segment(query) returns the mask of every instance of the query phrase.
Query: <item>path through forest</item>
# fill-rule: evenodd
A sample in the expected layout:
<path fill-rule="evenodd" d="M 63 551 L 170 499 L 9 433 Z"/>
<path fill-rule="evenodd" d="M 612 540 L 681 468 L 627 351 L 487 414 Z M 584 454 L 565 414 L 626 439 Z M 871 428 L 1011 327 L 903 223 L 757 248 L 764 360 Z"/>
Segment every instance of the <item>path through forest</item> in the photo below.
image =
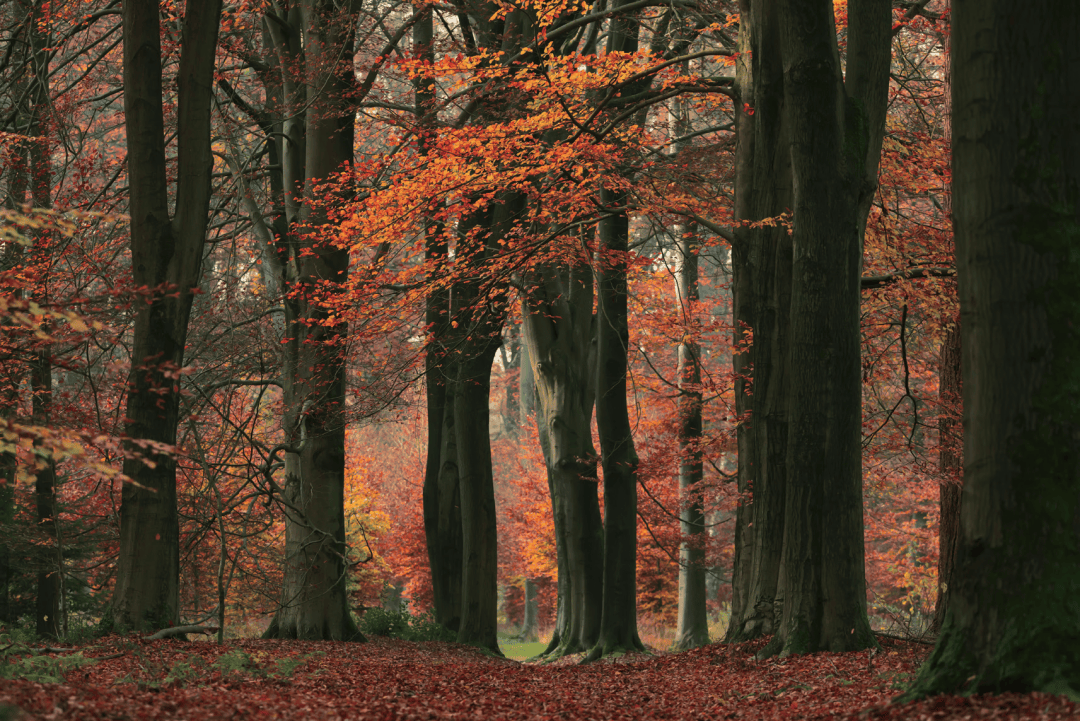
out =
<path fill-rule="evenodd" d="M 1080 717 L 1080 704 L 1040 694 L 937 698 L 901 707 L 887 704 L 909 681 L 928 652 L 928 647 L 884 639 L 877 653 L 821 654 L 756 662 L 753 655 L 762 642 L 729 646 L 715 645 L 681 654 L 632 657 L 588 665 L 535 665 L 487 656 L 473 648 L 449 644 L 376 639 L 364 644 L 246 640 L 219 646 L 210 642 L 144 641 L 114 635 L 84 648 L 83 657 L 103 659 L 68 670 L 62 683 L 21 680 L 0 680 L 0 719 L 254 719 L 655 719 L 914 719 L 1023 718 L 1064 719 Z M 42 675 L 56 665 L 37 660 Z M 8 663 L 27 664 L 9 655 Z"/>

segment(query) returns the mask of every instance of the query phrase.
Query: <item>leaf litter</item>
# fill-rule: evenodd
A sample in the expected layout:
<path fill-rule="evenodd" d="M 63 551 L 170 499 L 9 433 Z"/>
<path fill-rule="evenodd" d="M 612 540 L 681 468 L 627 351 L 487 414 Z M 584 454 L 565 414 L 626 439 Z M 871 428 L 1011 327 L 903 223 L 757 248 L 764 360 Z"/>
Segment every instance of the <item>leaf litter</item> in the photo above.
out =
<path fill-rule="evenodd" d="M 1045 694 L 1009 694 L 966 697 L 942 696 L 900 706 L 889 703 L 909 683 L 930 650 L 927 646 L 882 638 L 879 651 L 841 654 L 824 653 L 759 661 L 753 657 L 764 641 L 725 646 L 717 644 L 684 653 L 622 656 L 617 662 L 585 665 L 525 663 L 489 656 L 472 647 L 443 643 L 418 643 L 378 638 L 362 643 L 243 640 L 224 644 L 173 640 L 150 642 L 112 635 L 82 649 L 86 657 L 101 659 L 67 672 L 63 684 L 0 680 L 0 719 L 152 719 L 156 721 L 238 719 L 308 719 L 437 720 L 494 719 L 545 721 L 652 719 L 694 720 L 757 719 L 943 720 L 948 719 L 1080 719 L 1080 704 Z"/>

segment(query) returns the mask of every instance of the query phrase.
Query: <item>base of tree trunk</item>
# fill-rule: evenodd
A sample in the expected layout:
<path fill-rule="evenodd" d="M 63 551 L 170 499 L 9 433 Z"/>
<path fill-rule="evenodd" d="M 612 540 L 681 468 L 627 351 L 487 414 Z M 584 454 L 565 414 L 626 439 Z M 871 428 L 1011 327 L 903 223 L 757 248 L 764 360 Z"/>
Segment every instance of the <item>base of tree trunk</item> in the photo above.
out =
<path fill-rule="evenodd" d="M 350 618 L 346 620 L 340 619 L 335 622 L 325 621 L 307 623 L 300 619 L 287 619 L 283 621 L 275 617 L 261 638 L 266 639 L 291 640 L 321 640 L 355 642 L 363 642 L 367 640 Z"/>
<path fill-rule="evenodd" d="M 581 662 L 582 664 L 589 663 L 606 658 L 612 658 L 631 653 L 649 653 L 635 632 L 632 638 L 626 639 L 610 640 L 606 642 L 602 640 L 592 647 L 586 656 Z"/>
<path fill-rule="evenodd" d="M 966 632 L 949 617 L 946 621 L 934 651 L 922 668 L 912 687 L 894 700 L 898 704 L 940 694 L 967 695 L 1008 692 L 1029 693 L 1033 691 L 1065 696 L 1075 702 L 1080 702 L 1080 666 L 1075 664 L 1076 634 L 1063 633 L 1061 627 L 1053 624 L 1019 630 L 1000 639 L 990 662 L 980 665 Z M 1047 649 L 1057 649 L 1058 653 L 1052 653 Z"/>

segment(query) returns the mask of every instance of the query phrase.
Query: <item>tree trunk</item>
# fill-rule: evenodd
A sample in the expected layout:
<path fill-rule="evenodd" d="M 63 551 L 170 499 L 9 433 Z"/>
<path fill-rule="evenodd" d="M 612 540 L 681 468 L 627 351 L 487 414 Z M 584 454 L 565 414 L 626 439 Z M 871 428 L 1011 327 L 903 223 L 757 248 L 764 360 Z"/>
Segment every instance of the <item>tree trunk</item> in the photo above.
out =
<path fill-rule="evenodd" d="M 998 0 L 955 0 L 952 15 L 953 209 L 961 313 L 964 439 L 960 535 L 948 609 L 937 645 L 905 699 L 940 693 L 1046 692 L 1080 700 L 1080 576 L 1076 568 L 1080 531 L 1080 365 L 1080 311 L 1075 300 L 1080 278 L 1077 238 L 1080 233 L 1080 118 L 1075 109 L 1080 80 L 1080 5 L 1038 4 L 1017 15 L 1015 5 Z"/>
<path fill-rule="evenodd" d="M 134 456 L 125 459 L 122 472 L 135 483 L 124 483 L 120 513 L 120 545 L 111 619 L 119 627 L 163 626 L 178 623 L 179 530 L 176 502 L 176 464 L 173 454 L 142 450 L 138 441 L 175 445 L 181 391 L 175 374 L 182 366 L 193 291 L 199 283 L 210 198 L 210 177 L 213 165 L 210 141 L 212 86 L 221 0 L 200 0 L 186 5 L 177 82 L 178 98 L 175 215 L 170 218 L 166 162 L 159 15 L 153 3 L 125 3 L 123 7 L 124 97 L 130 195 L 132 269 L 135 286 L 152 291 L 149 301 L 137 300 L 125 426 L 130 449 L 153 460 L 153 468 Z"/>
<path fill-rule="evenodd" d="M 47 540 L 43 565 L 38 572 L 36 602 L 36 629 L 39 636 L 55 639 L 61 636 L 62 549 L 59 543 L 56 491 L 56 461 L 38 438 L 34 445 L 41 449 L 35 480 L 35 491 L 38 525 Z M 32 70 L 30 136 L 36 139 L 30 144 L 30 170 L 31 196 L 35 208 L 48 209 L 52 207 L 51 196 L 52 181 L 50 140 L 52 133 L 49 110 L 49 40 L 41 0 L 36 0 L 27 10 L 31 20 L 29 28 Z M 51 347 L 47 344 L 35 350 L 31 361 L 30 376 L 34 425 L 48 428 L 52 409 L 52 392 L 53 388 Z M 41 274 L 31 298 L 44 308 L 49 304 L 48 286 L 53 239 L 46 232 L 35 232 L 31 260 Z"/>
<path fill-rule="evenodd" d="M 855 650 L 876 645 L 866 613 L 861 462 L 860 280 L 863 231 L 876 180 L 887 95 L 890 54 L 890 3 L 886 0 L 862 0 L 849 3 L 847 87 L 841 71 L 832 4 L 827 0 L 808 2 L 781 0 L 780 30 L 783 41 L 785 98 L 791 124 L 791 159 L 795 190 L 789 371 L 790 398 L 787 481 L 783 548 L 784 602 L 781 627 L 761 655 Z"/>
<path fill-rule="evenodd" d="M 451 316 L 454 320 L 454 332 L 449 336 L 450 364 L 455 374 L 448 387 L 448 405 L 452 404 L 460 501 L 462 549 L 461 598 L 461 619 L 458 631 L 458 642 L 479 646 L 501 656 L 497 640 L 498 583 L 496 515 L 489 429 L 489 411 L 491 366 L 501 343 L 501 330 L 506 317 L 505 298 L 497 290 L 493 296 L 482 295 L 478 278 L 494 247 L 506 232 L 522 200 L 517 195 L 497 198 L 492 205 L 459 223 L 455 265 L 456 280 L 451 289 Z"/>
<path fill-rule="evenodd" d="M 961 335 L 959 325 L 954 325 L 949 329 L 940 353 L 940 403 L 943 410 L 939 426 L 939 469 L 941 476 L 939 491 L 940 506 L 938 539 L 939 545 L 938 576 L 938 590 L 931 630 L 938 633 L 941 629 L 948 609 L 960 532 L 961 504 L 961 479 L 962 459 L 957 437 L 961 431 L 960 426 L 952 418 L 944 415 L 960 405 L 961 383 Z"/>
<path fill-rule="evenodd" d="M 286 433 L 293 445 L 286 456 L 286 544 L 282 602 L 263 637 L 314 640 L 363 640 L 350 611 L 346 593 L 348 565 L 344 510 L 345 459 L 346 323 L 328 324 L 332 309 L 316 298 L 348 280 L 349 252 L 332 244 L 318 228 L 329 223 L 325 185 L 353 156 L 354 118 L 348 95 L 353 86 L 352 62 L 337 63 L 339 58 L 353 58 L 351 15 L 341 16 L 332 0 L 311 0 L 302 4 L 303 51 L 308 77 L 315 79 L 305 106 L 304 203 L 289 242 L 304 244 L 306 253 L 294 248 L 285 285 L 295 296 L 285 302 L 289 338 L 285 374 Z"/>
<path fill-rule="evenodd" d="M 426 302 L 425 319 L 429 335 L 425 365 L 425 375 L 428 423 L 428 450 L 423 489 L 423 506 L 426 542 L 430 567 L 436 620 L 451 631 L 458 632 L 461 615 L 462 535 L 453 398 L 447 394 L 447 384 L 457 373 L 449 365 L 451 357 L 446 349 L 449 326 L 449 289 L 437 288 L 429 292 Z M 425 232 L 425 261 L 429 266 L 428 280 L 434 285 L 447 271 L 448 246 L 442 225 L 430 223 Z M 420 74 L 414 81 L 415 109 L 418 125 L 426 130 L 434 121 L 433 80 Z M 413 28 L 413 42 L 417 55 L 428 62 L 434 63 L 432 12 L 429 7 Z"/>
<path fill-rule="evenodd" d="M 601 446 L 604 481 L 604 510 L 603 607 L 598 641 L 585 659 L 592 660 L 620 651 L 644 650 L 636 628 L 637 457 L 634 447 L 626 400 L 627 357 L 629 342 L 627 311 L 627 255 L 629 243 L 629 226 L 627 214 L 622 209 L 602 219 L 599 230 L 600 248 L 598 265 L 597 424 Z M 601 190 L 601 204 L 607 208 L 625 208 L 625 193 Z"/>
<path fill-rule="evenodd" d="M 522 624 L 517 639 L 519 643 L 534 643 L 538 640 L 539 628 L 539 618 L 538 589 L 536 584 L 526 576 L 524 583 L 524 614 Z"/>
<path fill-rule="evenodd" d="M 457 364 L 458 374 L 452 386 L 460 486 L 462 542 L 461 612 L 458 642 L 481 646 L 501 656 L 497 639 L 498 574 L 496 513 L 489 433 L 489 407 L 491 367 L 499 346 L 499 329 L 502 319 L 486 317 L 470 330 L 479 337 L 478 341 L 463 341 L 462 357 Z"/>
<path fill-rule="evenodd" d="M 537 423 L 550 486 L 555 523 L 560 588 L 557 633 L 560 642 L 548 650 L 549 657 L 590 650 L 598 637 L 602 598 L 603 531 L 598 500 L 597 457 L 592 444 L 591 423 L 595 394 L 595 355 L 592 275 L 589 266 L 543 267 L 529 274 L 526 285 L 530 290 L 523 295 L 523 328 L 537 402 Z"/>
<path fill-rule="evenodd" d="M 787 381 L 787 340 L 790 328 L 792 242 L 785 225 L 752 228 L 749 223 L 777 217 L 791 210 L 793 201 L 789 145 L 790 134 L 786 111 L 777 0 L 756 0 L 740 28 L 740 41 L 751 61 L 740 61 L 741 102 L 749 105 L 750 116 L 743 107 L 739 112 L 736 194 L 736 247 L 743 259 L 737 284 L 742 321 L 753 333 L 753 347 L 738 372 L 751 375 L 752 396 L 738 395 L 740 416 L 748 412 L 750 428 L 739 448 L 739 476 L 742 493 L 753 494 L 749 510 L 739 506 L 746 523 L 752 523 L 753 533 L 739 544 L 739 572 L 732 581 L 742 583 L 738 609 L 734 609 L 726 638 L 728 642 L 743 641 L 774 632 L 782 603 L 781 568 L 786 483 L 789 388 Z"/>
<path fill-rule="evenodd" d="M 680 515 L 680 529 L 683 537 L 679 551 L 679 588 L 677 629 L 673 650 L 684 650 L 708 644 L 708 621 L 706 612 L 705 555 L 705 518 L 699 485 L 703 477 L 703 456 L 700 446 L 703 428 L 700 355 L 700 346 L 689 336 L 696 325 L 696 306 L 698 299 L 698 243 L 695 226 L 689 223 L 686 227 L 676 226 L 678 251 L 677 297 L 688 331 L 678 349 L 678 364 L 677 371 L 680 395 L 678 401 L 680 460 L 678 478 L 681 502 Z"/>

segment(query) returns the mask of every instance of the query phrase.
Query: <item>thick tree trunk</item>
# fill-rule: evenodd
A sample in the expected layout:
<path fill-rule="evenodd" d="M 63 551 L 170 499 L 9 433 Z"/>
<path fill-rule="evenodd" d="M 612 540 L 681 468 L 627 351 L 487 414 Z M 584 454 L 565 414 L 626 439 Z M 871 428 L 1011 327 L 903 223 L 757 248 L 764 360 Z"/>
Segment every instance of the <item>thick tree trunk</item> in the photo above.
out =
<path fill-rule="evenodd" d="M 636 628 L 637 457 L 634 447 L 626 400 L 627 357 L 629 342 L 627 311 L 627 262 L 629 223 L 624 210 L 605 217 L 599 227 L 600 251 L 598 264 L 597 397 L 597 426 L 601 445 L 604 482 L 604 510 L 603 608 L 599 638 L 585 660 L 592 660 L 616 652 L 644 650 Z M 603 189 L 600 201 L 605 208 L 624 208 L 626 201 L 624 194 Z"/>
<path fill-rule="evenodd" d="M 559 644 L 549 651 L 552 656 L 590 650 L 596 642 L 601 616 L 603 531 L 598 500 L 597 457 L 592 444 L 591 423 L 595 394 L 595 357 L 592 271 L 588 266 L 568 268 L 545 267 L 529 274 L 528 291 L 523 297 L 523 328 L 535 391 L 537 422 L 552 494 L 557 546 L 562 546 L 559 566 L 560 592 Z"/>
<path fill-rule="evenodd" d="M 294 232 L 312 252 L 294 254 L 292 264 L 296 274 L 290 288 L 297 295 L 287 303 L 286 318 L 291 337 L 287 347 L 285 393 L 287 433 L 293 445 L 286 456 L 286 543 L 282 602 L 263 637 L 315 640 L 363 640 L 349 609 L 346 591 L 348 566 L 344 510 L 345 458 L 345 324 L 327 324 L 333 309 L 319 303 L 316 297 L 333 291 L 333 285 L 347 282 L 349 251 L 334 246 L 317 228 L 328 223 L 324 184 L 353 157 L 354 118 L 347 97 L 353 80 L 351 63 L 338 63 L 339 57 L 352 58 L 352 28 L 348 17 L 335 16 L 335 5 L 327 0 L 312 0 L 303 4 L 304 55 L 308 76 L 315 79 L 306 108 L 304 187 L 305 200 Z"/>
<path fill-rule="evenodd" d="M 480 337 L 479 341 L 463 341 L 462 357 L 458 363 L 458 376 L 452 385 L 460 485 L 462 542 L 461 613 L 458 642 L 481 646 L 501 656 L 497 639 L 498 574 L 496 513 L 489 433 L 490 369 L 500 343 L 498 330 L 502 319 L 485 319 L 472 331 Z"/>
<path fill-rule="evenodd" d="M 890 54 L 890 6 L 887 0 L 865 0 L 849 3 L 847 88 L 841 71 L 832 4 L 826 0 L 803 2 L 781 0 L 780 28 L 783 40 L 785 95 L 791 126 L 791 159 L 795 190 L 789 379 L 791 389 L 788 446 L 788 468 L 783 549 L 784 601 L 781 627 L 762 655 L 854 650 L 876 645 L 866 613 L 861 462 L 860 281 L 863 227 L 876 176 L 887 95 Z"/>
<path fill-rule="evenodd" d="M 178 76 L 178 145 L 175 214 L 171 219 L 166 164 L 159 15 L 155 4 L 126 3 L 123 7 L 125 125 L 127 134 L 133 278 L 136 286 L 153 291 L 150 300 L 137 302 L 127 404 L 125 434 L 133 440 L 175 445 L 180 395 L 175 371 L 183 366 L 185 341 L 194 288 L 198 285 L 208 216 L 213 158 L 210 145 L 210 117 L 213 75 L 221 0 L 199 0 L 186 6 Z M 178 622 L 179 533 L 176 500 L 175 459 L 168 453 L 146 452 L 136 444 L 130 447 L 154 461 L 153 468 L 138 458 L 125 459 L 122 471 L 135 483 L 124 483 L 120 513 L 120 545 L 111 619 L 116 626 L 133 627 L 170 625 Z"/>
<path fill-rule="evenodd" d="M 739 572 L 734 579 L 745 586 L 737 596 L 740 609 L 734 609 L 726 640 L 734 643 L 774 632 L 782 602 L 781 568 L 786 482 L 789 389 L 787 383 L 787 341 L 790 325 L 792 241 L 785 226 L 750 228 L 749 223 L 777 217 L 791 210 L 793 200 L 789 145 L 790 137 L 784 102 L 784 84 L 777 0 L 756 0 L 740 29 L 740 40 L 751 62 L 740 61 L 740 86 L 743 102 L 749 105 L 752 115 L 740 109 L 736 193 L 736 247 L 742 257 L 739 308 L 753 335 L 753 347 L 740 373 L 751 373 L 752 396 L 742 398 L 741 414 L 750 413 L 739 449 L 739 482 L 753 498 L 749 511 L 741 506 L 745 522 L 752 523 L 753 534 L 739 545 Z"/>
<path fill-rule="evenodd" d="M 998 0 L 954 0 L 952 17 L 953 209 L 961 313 L 964 439 L 964 466 L 960 534 L 947 614 L 935 649 L 905 699 L 937 693 L 1048 692 L 1080 700 L 1080 577 L 1076 566 L 1080 535 L 1080 356 L 1080 311 L 1075 300 L 1080 281 L 1080 120 L 1075 103 L 1080 87 L 1080 6 L 1071 3 L 1035 5 L 1017 15 L 1014 5 Z"/>

